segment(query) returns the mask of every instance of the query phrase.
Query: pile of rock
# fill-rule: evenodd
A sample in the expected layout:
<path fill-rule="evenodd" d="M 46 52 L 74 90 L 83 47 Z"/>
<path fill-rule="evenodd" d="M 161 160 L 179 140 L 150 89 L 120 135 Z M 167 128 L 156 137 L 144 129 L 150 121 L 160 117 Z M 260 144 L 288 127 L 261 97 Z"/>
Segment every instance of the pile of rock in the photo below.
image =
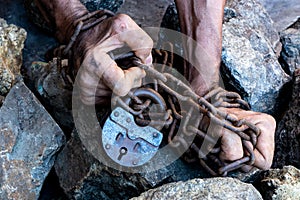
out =
<path fill-rule="evenodd" d="M 300 61 L 300 20 L 279 34 L 273 27 L 272 21 L 261 4 L 255 0 L 229 0 L 226 5 L 223 31 L 222 74 L 226 86 L 239 92 L 251 105 L 254 110 L 272 113 L 278 113 L 278 99 L 287 82 L 291 80 L 292 94 L 289 107 L 281 110 L 286 110 L 276 132 L 276 150 L 273 167 L 284 168 L 265 171 L 257 170 L 248 174 L 236 173 L 232 174 L 232 178 L 208 178 L 207 174 L 197 166 L 190 165 L 178 160 L 165 168 L 151 173 L 131 174 L 112 169 L 99 162 L 82 144 L 74 126 L 71 107 L 71 90 L 65 79 L 60 72 L 55 59 L 48 63 L 36 62 L 32 64 L 30 72 L 35 88 L 34 95 L 25 85 L 20 75 L 20 69 L 22 62 L 22 50 L 26 34 L 24 30 L 13 25 L 9 25 L 0 18 L 0 105 L 3 98 L 3 104 L 0 110 L 0 139 L 1 143 L 0 160 L 0 199 L 38 199 L 44 182 L 51 169 L 55 171 L 59 181 L 59 185 L 70 199 L 175 199 L 294 199 L 300 196 L 299 187 L 300 172 L 296 167 L 300 168 L 300 131 L 299 127 L 300 117 L 299 93 L 300 89 L 300 73 L 299 69 Z M 166 21 L 173 22 L 172 27 L 179 29 L 175 8 L 173 5 L 165 16 Z M 98 8 L 100 4 L 91 4 L 92 1 L 85 1 L 91 9 Z M 124 1 L 114 1 L 119 5 Z M 100 1 L 104 4 L 110 1 Z"/>

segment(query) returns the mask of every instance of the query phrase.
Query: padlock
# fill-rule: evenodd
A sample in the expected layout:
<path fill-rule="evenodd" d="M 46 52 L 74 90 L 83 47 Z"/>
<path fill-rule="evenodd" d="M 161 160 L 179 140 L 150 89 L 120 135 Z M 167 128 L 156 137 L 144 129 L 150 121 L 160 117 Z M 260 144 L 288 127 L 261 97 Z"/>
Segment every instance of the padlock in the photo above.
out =
<path fill-rule="evenodd" d="M 120 107 L 116 107 L 112 112 L 105 122 L 102 131 L 102 142 L 103 148 L 107 155 L 115 162 L 122 166 L 131 167 L 135 167 L 140 166 L 148 162 L 155 155 L 158 150 L 163 138 L 163 134 L 159 131 L 152 127 L 148 126 L 139 126 L 135 123 L 133 115 L 128 112 Z"/>

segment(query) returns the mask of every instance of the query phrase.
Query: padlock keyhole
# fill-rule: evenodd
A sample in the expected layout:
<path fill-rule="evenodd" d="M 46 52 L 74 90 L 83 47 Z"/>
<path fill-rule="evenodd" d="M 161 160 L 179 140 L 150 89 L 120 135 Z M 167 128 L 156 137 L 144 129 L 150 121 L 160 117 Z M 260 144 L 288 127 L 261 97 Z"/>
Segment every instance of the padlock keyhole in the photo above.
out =
<path fill-rule="evenodd" d="M 119 160 L 120 161 L 124 155 L 126 155 L 128 150 L 127 149 L 126 147 L 121 147 L 119 151 L 118 161 Z"/>

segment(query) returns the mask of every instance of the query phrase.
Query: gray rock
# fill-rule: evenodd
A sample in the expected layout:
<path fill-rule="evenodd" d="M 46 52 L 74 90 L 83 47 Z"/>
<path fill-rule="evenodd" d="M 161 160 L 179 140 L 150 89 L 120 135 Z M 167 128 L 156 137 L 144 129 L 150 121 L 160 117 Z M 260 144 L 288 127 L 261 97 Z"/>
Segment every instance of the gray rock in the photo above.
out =
<path fill-rule="evenodd" d="M 6 21 L 0 18 L 0 95 L 4 96 L 7 94 L 14 83 L 16 77 L 20 75 L 20 70 L 22 63 L 22 50 L 24 46 L 24 42 L 27 34 L 25 30 L 12 24 L 8 25 Z"/>
<path fill-rule="evenodd" d="M 123 4 L 125 0 L 80 0 L 87 8 L 88 10 L 93 11 L 101 9 L 105 9 L 109 10 L 113 12 L 117 12 L 118 10 Z"/>
<path fill-rule="evenodd" d="M 270 16 L 274 22 L 274 25 L 277 31 L 282 31 L 295 22 L 300 15 L 299 11 L 300 9 L 300 5 L 299 0 L 261 0 L 262 3 L 266 9 Z"/>
<path fill-rule="evenodd" d="M 300 195 L 300 172 L 297 168 L 290 166 L 286 166 L 282 168 L 284 169 L 274 169 L 267 171 L 262 174 L 261 181 L 259 182 L 257 187 L 262 194 L 264 199 L 272 200 L 293 199 L 299 199 Z"/>
<path fill-rule="evenodd" d="M 275 153 L 273 161 L 273 167 L 277 167 L 280 168 L 286 165 L 292 165 L 300 168 L 300 125 L 299 127 L 300 121 L 300 100 L 299 96 L 300 90 L 300 69 L 297 69 L 294 73 L 294 77 L 292 91 L 293 91 L 292 98 L 289 105 L 287 110 L 282 119 L 278 124 L 275 136 L 276 136 L 276 140 Z"/>
<path fill-rule="evenodd" d="M 196 179 L 190 180 L 186 182 L 179 182 L 167 184 L 155 189 L 150 190 L 140 195 L 139 197 L 133 198 L 130 200 L 136 200 L 169 199 L 180 199 L 184 200 L 197 199 L 227 199 L 234 199 L 257 200 L 262 198 L 258 191 L 250 184 L 243 183 L 235 179 L 229 178 L 213 178 L 209 179 Z"/>
<path fill-rule="evenodd" d="M 34 84 L 35 89 L 38 93 L 40 95 L 42 104 L 49 110 L 49 112 L 60 126 L 67 132 L 71 132 L 74 127 L 72 113 L 71 109 L 72 87 L 72 81 L 70 77 L 69 79 L 65 76 L 63 76 L 64 70 L 67 66 L 67 59 L 62 62 L 61 70 L 58 66 L 56 57 L 53 60 L 48 63 L 42 62 L 33 62 L 31 66 L 31 73 L 29 76 L 30 80 L 35 83 Z"/>
<path fill-rule="evenodd" d="M 262 5 L 255 0 L 248 0 L 236 1 L 232 0 L 227 2 L 227 12 L 231 15 L 225 14 L 227 17 L 223 27 L 223 39 L 222 62 L 223 60 L 222 73 L 224 82 L 239 92 L 249 103 L 254 111 L 266 112 L 272 114 L 275 110 L 275 104 L 282 86 L 291 79 L 282 69 L 277 59 L 276 52 L 279 36 L 272 26 L 272 22 Z"/>
<path fill-rule="evenodd" d="M 291 75 L 294 73 L 295 69 L 299 69 L 300 67 L 300 17 L 299 17 L 297 22 L 295 23 L 287 29 L 283 31 L 280 33 L 281 39 L 282 44 L 283 46 L 280 59 L 281 63 L 284 67 L 285 71 Z"/>
<path fill-rule="evenodd" d="M 1 144 L 0 159 L 0 199 L 38 199 L 41 188 L 46 177 L 54 164 L 56 154 L 65 141 L 63 133 L 59 127 L 27 87 L 21 81 L 12 88 L 0 110 L 0 140 Z"/>
<path fill-rule="evenodd" d="M 74 199 L 127 199 L 136 196 L 145 191 L 152 188 L 165 183 L 177 181 L 185 181 L 197 177 L 204 177 L 205 173 L 199 169 L 199 165 L 188 165 L 179 160 L 172 164 L 166 168 L 147 173 L 127 173 L 114 169 L 108 167 L 97 160 L 93 156 L 82 144 L 81 141 L 76 132 L 74 132 L 72 137 L 58 156 L 55 165 L 55 170 L 59 179 L 60 185 L 69 198 Z"/>
<path fill-rule="evenodd" d="M 139 25 L 143 27 L 159 27 L 161 22 L 162 22 L 163 16 L 167 8 L 174 0 L 157 0 L 154 2 L 149 1 L 131 0 L 126 0 L 124 4 L 120 9 L 118 12 L 127 14 Z"/>

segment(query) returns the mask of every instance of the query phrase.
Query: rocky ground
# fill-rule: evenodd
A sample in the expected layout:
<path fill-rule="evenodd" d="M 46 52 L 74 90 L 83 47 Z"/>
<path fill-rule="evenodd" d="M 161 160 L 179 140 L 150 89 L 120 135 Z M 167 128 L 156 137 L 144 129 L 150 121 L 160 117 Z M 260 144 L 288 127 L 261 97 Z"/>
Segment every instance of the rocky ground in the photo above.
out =
<path fill-rule="evenodd" d="M 83 146 L 74 126 L 71 105 L 71 84 L 63 78 L 55 60 L 46 60 L 45 53 L 50 49 L 58 45 L 56 41 L 40 19 L 29 2 L 0 0 L 0 93 L 0 139 L 1 143 L 0 158 L 0 199 L 155 199 L 289 199 L 298 199 L 300 195 L 299 185 L 300 179 L 300 104 L 299 100 L 300 86 L 300 20 L 299 15 L 300 3 L 296 0 L 287 1 L 257 0 L 228 0 L 224 13 L 222 63 L 221 73 L 225 86 L 229 89 L 239 92 L 249 103 L 253 110 L 270 113 L 277 119 L 276 148 L 272 169 L 267 171 L 255 170 L 249 173 L 232 173 L 230 178 L 212 178 L 197 165 L 191 165 L 179 160 L 167 167 L 150 173 L 134 174 L 126 173 L 108 168 L 100 162 Z M 162 25 L 168 28 L 179 29 L 175 8 L 171 0 L 159 0 L 154 2 L 133 0 L 113 0 L 82 0 L 90 10 L 105 8 L 128 14 L 142 27 Z"/>

